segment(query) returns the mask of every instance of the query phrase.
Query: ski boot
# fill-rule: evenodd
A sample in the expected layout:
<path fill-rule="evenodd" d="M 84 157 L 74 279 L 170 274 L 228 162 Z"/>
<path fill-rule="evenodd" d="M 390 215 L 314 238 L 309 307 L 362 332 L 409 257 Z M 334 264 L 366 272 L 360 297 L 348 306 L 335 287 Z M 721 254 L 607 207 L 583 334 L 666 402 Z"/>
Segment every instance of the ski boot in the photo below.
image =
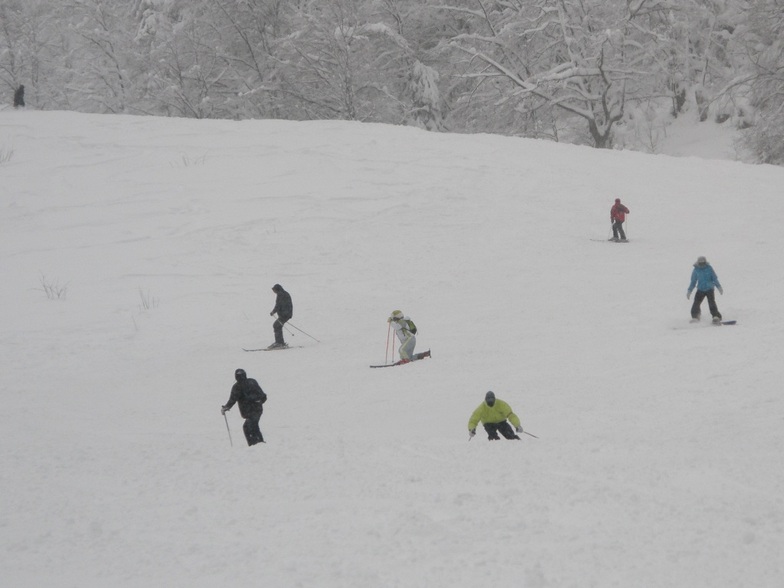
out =
<path fill-rule="evenodd" d="M 415 354 L 414 357 L 415 360 L 420 360 L 424 358 L 428 358 L 431 357 L 431 353 L 429 349 L 428 351 Z"/>

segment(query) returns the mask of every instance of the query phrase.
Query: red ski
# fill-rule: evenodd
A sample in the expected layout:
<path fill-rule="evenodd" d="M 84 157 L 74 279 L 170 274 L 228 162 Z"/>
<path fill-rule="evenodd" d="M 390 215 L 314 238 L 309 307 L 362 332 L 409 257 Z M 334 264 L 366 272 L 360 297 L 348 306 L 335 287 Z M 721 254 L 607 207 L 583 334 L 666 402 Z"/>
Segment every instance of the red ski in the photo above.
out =
<path fill-rule="evenodd" d="M 391 364 L 374 365 L 368 366 L 371 368 L 378 368 L 393 367 L 403 365 L 431 357 L 431 353 L 430 350 L 420 354 L 416 354 L 417 357 L 411 360 L 404 362 L 402 360 Z"/>

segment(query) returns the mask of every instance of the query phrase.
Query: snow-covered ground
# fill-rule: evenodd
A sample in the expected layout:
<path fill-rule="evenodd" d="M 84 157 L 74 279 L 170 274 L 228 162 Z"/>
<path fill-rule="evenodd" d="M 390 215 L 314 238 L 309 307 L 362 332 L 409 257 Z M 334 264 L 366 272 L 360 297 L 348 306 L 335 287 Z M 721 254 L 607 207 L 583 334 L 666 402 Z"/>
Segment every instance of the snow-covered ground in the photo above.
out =
<path fill-rule="evenodd" d="M 207 121 L 6 110 L 0 116 L 0 319 L 1 323 L 0 584 L 17 587 L 418 587 L 499 586 L 546 587 L 779 588 L 784 580 L 784 419 L 782 343 L 784 169 L 717 160 L 611 151 L 484 135 L 463 136 L 343 122 Z M 221 412 L 238 366 L 257 378 L 270 397 L 260 424 L 268 443 L 250 448 L 245 445 L 237 409 L 228 412 L 233 448 Z M 700 254 L 711 260 L 725 288 L 718 306 L 737 326 L 690 325 L 686 291 L 693 263 Z M 482 432 L 469 442 L 466 420 L 490 389 L 512 406 L 533 438 L 489 443 Z M 432 359 L 389 369 L 368 369 L 386 360 L 387 315 L 402 308 L 420 327 L 417 351 L 432 349 Z M 274 283 L 280 283 L 294 296 L 294 326 L 286 337 L 301 350 L 245 354 L 242 349 L 270 344 Z M 608 244 L 609 208 L 617 196 L 630 208 L 627 245 Z"/>
<path fill-rule="evenodd" d="M 745 161 L 751 158 L 738 143 L 739 133 L 730 120 L 720 124 L 711 121 L 697 122 L 695 112 L 687 112 L 682 116 L 672 121 L 665 127 L 657 128 L 654 132 L 657 139 L 652 147 L 654 152 L 679 157 L 695 157 L 709 159 L 740 161 Z"/>

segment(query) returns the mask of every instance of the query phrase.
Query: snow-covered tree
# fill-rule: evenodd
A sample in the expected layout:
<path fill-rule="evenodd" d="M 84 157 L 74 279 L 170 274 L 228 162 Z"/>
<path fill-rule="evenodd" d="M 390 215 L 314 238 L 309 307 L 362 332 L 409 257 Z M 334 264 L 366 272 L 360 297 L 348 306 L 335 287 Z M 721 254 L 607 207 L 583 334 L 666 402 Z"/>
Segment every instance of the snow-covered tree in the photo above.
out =
<path fill-rule="evenodd" d="M 15 88 L 22 84 L 26 86 L 26 102 L 28 107 L 45 108 L 61 104 L 67 91 L 67 71 L 65 67 L 69 44 L 60 24 L 63 15 L 58 6 L 51 6 L 47 0 L 1 0 L 0 5 L 0 87 L 4 94 L 12 95 Z"/>
<path fill-rule="evenodd" d="M 132 7 L 119 0 L 71 0 L 66 3 L 70 28 L 74 35 L 74 50 L 71 57 L 73 65 L 72 76 L 72 91 L 80 103 L 85 104 L 87 109 L 99 112 L 121 113 L 128 112 L 132 102 L 131 81 L 134 69 L 131 65 L 134 59 L 132 48 Z"/>
<path fill-rule="evenodd" d="M 438 84 L 438 72 L 433 68 L 422 63 L 415 59 L 412 64 L 408 86 L 412 100 L 412 107 L 409 119 L 410 124 L 430 130 L 441 130 L 443 126 L 443 118 L 441 108 L 441 99 Z"/>
<path fill-rule="evenodd" d="M 210 118 L 344 119 L 414 125 L 426 129 L 513 134 L 609 147 L 630 144 L 629 137 L 644 135 L 648 144 L 655 142 L 653 125 L 664 125 L 671 116 L 692 116 L 705 120 L 729 120 L 738 127 L 753 126 L 745 132 L 763 161 L 777 160 L 775 145 L 781 143 L 782 28 L 783 0 L 0 0 L 0 87 L 9 102 L 17 85 L 25 83 L 28 106 L 99 112 L 117 112 Z"/>
<path fill-rule="evenodd" d="M 280 71 L 283 78 L 281 86 L 298 110 L 299 118 L 337 118 L 352 120 L 400 123 L 410 116 L 415 91 L 412 86 L 415 59 L 406 40 L 394 30 L 394 26 L 383 21 L 375 3 L 363 3 L 356 0 L 314 0 L 304 6 L 298 15 L 291 34 L 282 41 L 281 46 L 285 53 L 285 60 Z M 404 94 L 407 85 L 409 94 L 408 101 Z M 432 92 L 422 99 L 430 99 L 434 96 Z"/>
<path fill-rule="evenodd" d="M 549 111 L 562 120 L 582 120 L 592 143 L 598 147 L 611 147 L 613 126 L 622 120 L 627 101 L 645 99 L 654 91 L 649 85 L 650 65 L 661 58 L 660 39 L 650 25 L 651 15 L 665 10 L 669 5 L 658 0 L 639 0 L 633 3 L 622 0 L 536 0 L 532 2 L 484 2 L 480 0 L 465 0 L 462 4 L 443 6 L 442 10 L 462 22 L 468 30 L 455 36 L 452 45 L 465 56 L 465 77 L 475 80 L 474 96 L 488 95 L 498 104 L 512 104 L 516 111 L 532 116 L 536 113 Z"/>
<path fill-rule="evenodd" d="M 210 0 L 211 19 L 219 39 L 219 55 L 228 68 L 222 78 L 227 91 L 223 98 L 225 106 L 234 118 L 265 117 L 286 118 L 286 97 L 280 90 L 279 75 L 281 61 L 278 56 L 279 39 L 289 33 L 288 21 L 292 12 L 291 2 L 283 0 L 245 0 L 241 2 L 230 0 Z"/>
<path fill-rule="evenodd" d="M 24 24 L 23 2 L 19 0 L 0 3 L 0 82 L 6 92 L 11 96 L 24 78 L 24 63 L 27 53 L 27 47 L 23 36 Z"/>
<path fill-rule="evenodd" d="M 760 162 L 780 165 L 784 165 L 784 0 L 754 0 L 749 7 L 749 24 L 745 42 L 745 46 L 753 64 L 752 70 L 740 79 L 738 85 L 749 88 L 748 98 L 750 108 L 754 109 L 754 124 L 746 130 L 743 142 L 756 156 Z"/>

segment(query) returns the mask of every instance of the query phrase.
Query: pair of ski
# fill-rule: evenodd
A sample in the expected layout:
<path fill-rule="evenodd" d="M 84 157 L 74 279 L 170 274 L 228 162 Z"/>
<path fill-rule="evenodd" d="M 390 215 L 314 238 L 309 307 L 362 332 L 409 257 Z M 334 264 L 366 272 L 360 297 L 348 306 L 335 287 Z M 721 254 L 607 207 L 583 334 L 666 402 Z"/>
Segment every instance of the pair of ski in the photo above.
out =
<path fill-rule="evenodd" d="M 284 345 L 286 346 L 269 347 L 263 348 L 259 348 L 251 349 L 243 348 L 243 351 L 247 352 L 270 351 L 278 351 L 292 349 L 298 349 L 304 346 L 294 346 Z"/>
<path fill-rule="evenodd" d="M 431 357 L 429 352 L 431 351 L 429 349 L 427 353 L 424 357 L 413 359 L 407 362 L 403 362 L 399 361 L 391 364 L 371 365 L 370 368 L 378 368 L 393 367 L 402 365 L 406 365 L 413 362 L 422 360 L 423 359 Z"/>

